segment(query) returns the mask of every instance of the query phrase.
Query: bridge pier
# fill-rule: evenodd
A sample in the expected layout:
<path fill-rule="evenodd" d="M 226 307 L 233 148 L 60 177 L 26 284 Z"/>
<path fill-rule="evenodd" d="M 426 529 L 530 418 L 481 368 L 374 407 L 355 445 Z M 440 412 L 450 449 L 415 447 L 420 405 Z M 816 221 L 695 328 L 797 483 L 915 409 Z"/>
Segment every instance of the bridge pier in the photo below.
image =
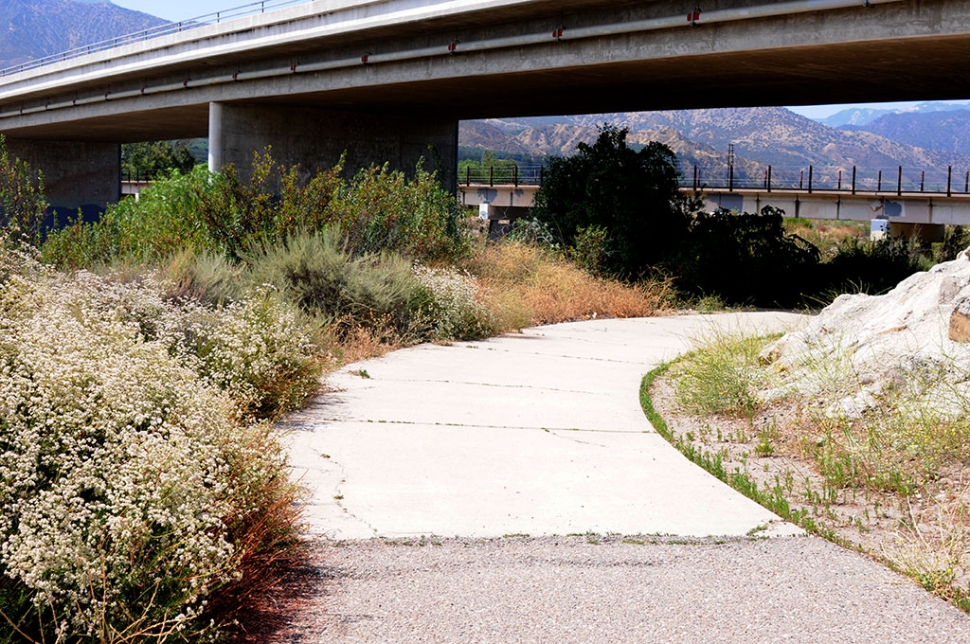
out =
<path fill-rule="evenodd" d="M 458 120 L 453 118 L 361 112 L 346 112 L 303 107 L 261 104 L 211 103 L 209 117 L 209 167 L 215 172 L 232 162 L 243 179 L 250 177 L 253 154 L 271 146 L 273 159 L 287 166 L 299 163 L 308 173 L 333 167 L 346 151 L 345 174 L 349 176 L 371 165 L 388 163 L 391 169 L 412 173 L 419 160 L 423 158 L 425 170 L 437 171 L 444 186 L 452 191 L 457 189 Z"/>
<path fill-rule="evenodd" d="M 43 174 L 45 195 L 50 207 L 62 213 L 74 214 L 80 209 L 89 215 L 103 211 L 108 204 L 117 202 L 121 197 L 121 146 L 115 143 L 33 140 L 6 138 L 6 147 L 10 155 L 28 163 L 32 170 L 40 170 Z"/>

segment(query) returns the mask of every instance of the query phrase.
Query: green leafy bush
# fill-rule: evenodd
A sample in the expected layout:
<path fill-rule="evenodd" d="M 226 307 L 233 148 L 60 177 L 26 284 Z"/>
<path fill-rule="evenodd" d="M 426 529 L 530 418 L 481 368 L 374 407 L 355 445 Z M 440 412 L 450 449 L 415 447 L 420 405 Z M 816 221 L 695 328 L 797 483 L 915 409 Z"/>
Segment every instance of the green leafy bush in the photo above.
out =
<path fill-rule="evenodd" d="M 759 214 L 737 213 L 720 210 L 713 213 L 698 212 L 691 220 L 688 234 L 665 264 L 676 277 L 676 288 L 695 297 L 716 295 L 732 304 L 749 303 L 772 306 L 778 305 L 789 306 L 800 304 L 804 293 L 815 291 L 816 269 L 820 259 L 817 248 L 784 230 L 783 211 L 767 206 Z"/>
<path fill-rule="evenodd" d="M 929 265 L 923 258 L 917 245 L 899 237 L 887 237 L 874 241 L 851 238 L 845 240 L 840 244 L 837 255 L 821 266 L 821 276 L 822 292 L 830 294 L 833 300 L 835 295 L 847 292 L 883 293 L 893 288 L 902 280 L 919 271 L 928 269 Z"/>
<path fill-rule="evenodd" d="M 44 196 L 43 185 L 43 176 L 39 173 L 34 174 L 26 163 L 9 155 L 3 135 L 0 135 L 0 230 L 6 230 L 5 242 L 19 244 L 36 244 L 40 239 L 48 205 Z"/>
<path fill-rule="evenodd" d="M 160 263 L 183 250 L 219 254 L 236 263 L 253 250 L 279 243 L 301 232 L 313 233 L 335 225 L 342 230 L 350 252 L 360 255 L 393 251 L 423 261 L 456 258 L 468 251 L 468 242 L 459 225 L 462 216 L 455 198 L 440 186 L 435 176 L 417 167 L 413 179 L 386 167 L 363 170 L 350 182 L 341 178 L 341 164 L 306 179 L 298 166 L 287 168 L 277 165 L 268 152 L 254 157 L 250 180 L 243 182 L 233 166 L 227 166 L 222 174 L 213 174 L 201 165 L 184 175 L 176 172 L 144 189 L 139 200 L 125 200 L 109 208 L 99 223 L 78 222 L 51 236 L 42 249 L 46 260 L 63 267 L 81 268 L 116 262 Z"/>
<path fill-rule="evenodd" d="M 679 190 L 675 155 L 667 146 L 653 141 L 638 152 L 626 145 L 627 130 L 605 125 L 594 145 L 578 144 L 578 154 L 568 158 L 555 157 L 549 160 L 546 178 L 536 196 L 533 214 L 538 221 L 546 223 L 556 236 L 556 242 L 564 248 L 572 244 L 577 237 L 584 243 L 591 242 L 590 231 L 606 231 L 599 237 L 606 249 L 596 251 L 607 271 L 624 277 L 639 276 L 665 257 L 669 249 L 677 245 L 687 232 L 691 203 Z M 580 229 L 587 231 L 584 237 Z"/>

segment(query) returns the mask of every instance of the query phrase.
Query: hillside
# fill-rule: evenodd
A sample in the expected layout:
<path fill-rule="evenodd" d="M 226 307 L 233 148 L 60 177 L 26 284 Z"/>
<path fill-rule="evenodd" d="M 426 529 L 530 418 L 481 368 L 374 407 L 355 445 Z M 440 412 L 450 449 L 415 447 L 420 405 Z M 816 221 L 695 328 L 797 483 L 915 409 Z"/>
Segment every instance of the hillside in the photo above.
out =
<path fill-rule="evenodd" d="M 1 0 L 0 5 L 0 69 L 78 47 L 164 24 L 166 21 L 147 14 L 118 7 L 105 0 Z"/>
<path fill-rule="evenodd" d="M 961 110 L 930 113 L 896 113 L 884 115 L 867 124 L 859 126 L 848 126 L 843 129 L 853 131 L 865 131 L 906 144 L 914 145 L 959 155 L 970 155 L 970 110 Z"/>
<path fill-rule="evenodd" d="M 873 174 L 880 169 L 892 177 L 898 165 L 904 166 L 904 178 L 914 182 L 922 169 L 937 177 L 950 165 L 960 169 L 970 167 L 970 148 L 928 149 L 867 131 L 831 128 L 780 107 L 766 107 L 608 114 L 559 117 L 552 123 L 546 118 L 538 125 L 534 119 L 465 122 L 461 129 L 461 145 L 520 154 L 547 155 L 573 154 L 577 142 L 595 140 L 598 126 L 606 122 L 630 129 L 628 141 L 633 144 L 656 140 L 667 143 L 685 162 L 701 166 L 703 176 L 726 175 L 728 147 L 734 144 L 736 178 L 757 181 L 763 174 L 765 165 L 771 164 L 776 177 L 794 180 L 810 165 L 814 166 L 818 180 L 833 181 L 839 169 L 848 172 L 854 166 Z M 955 118 L 960 112 L 941 112 L 930 116 Z"/>

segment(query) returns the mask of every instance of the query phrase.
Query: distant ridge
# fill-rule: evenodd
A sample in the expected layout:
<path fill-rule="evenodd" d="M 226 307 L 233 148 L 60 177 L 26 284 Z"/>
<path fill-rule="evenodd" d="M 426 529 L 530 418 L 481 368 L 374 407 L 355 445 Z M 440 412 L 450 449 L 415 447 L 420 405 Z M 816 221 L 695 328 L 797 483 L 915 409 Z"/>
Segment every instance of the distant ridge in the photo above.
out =
<path fill-rule="evenodd" d="M 119 36 L 166 24 L 165 20 L 143 13 L 122 8 L 104 0 L 0 0 L 0 69 L 52 55 L 74 48 L 110 39 Z"/>
<path fill-rule="evenodd" d="M 970 168 L 970 149 L 950 147 L 931 149 L 868 131 L 831 128 L 780 107 L 763 107 L 606 114 L 562 117 L 538 120 L 531 119 L 472 121 L 461 124 L 460 141 L 462 146 L 531 155 L 571 155 L 579 141 L 592 142 L 597 134 L 596 127 L 606 122 L 630 129 L 629 143 L 643 143 L 651 139 L 666 143 L 684 159 L 713 167 L 726 165 L 728 145 L 734 144 L 736 167 L 752 162 L 773 165 L 777 170 L 806 168 L 810 166 L 848 169 L 853 166 L 873 170 L 893 168 L 900 165 L 913 170 L 945 169 L 948 165 Z M 936 118 L 966 114 L 970 118 L 970 111 L 962 112 L 941 112 Z M 970 134 L 970 122 L 958 131 Z"/>

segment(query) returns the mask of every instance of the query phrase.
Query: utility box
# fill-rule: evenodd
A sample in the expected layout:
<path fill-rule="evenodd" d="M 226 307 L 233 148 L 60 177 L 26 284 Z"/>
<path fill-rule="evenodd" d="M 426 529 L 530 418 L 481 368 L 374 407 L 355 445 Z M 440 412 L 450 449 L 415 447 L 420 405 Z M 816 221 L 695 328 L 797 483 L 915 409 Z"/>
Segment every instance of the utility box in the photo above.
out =
<path fill-rule="evenodd" d="M 889 223 L 888 219 L 871 219 L 870 238 L 871 240 L 876 241 L 883 239 L 889 234 Z"/>

